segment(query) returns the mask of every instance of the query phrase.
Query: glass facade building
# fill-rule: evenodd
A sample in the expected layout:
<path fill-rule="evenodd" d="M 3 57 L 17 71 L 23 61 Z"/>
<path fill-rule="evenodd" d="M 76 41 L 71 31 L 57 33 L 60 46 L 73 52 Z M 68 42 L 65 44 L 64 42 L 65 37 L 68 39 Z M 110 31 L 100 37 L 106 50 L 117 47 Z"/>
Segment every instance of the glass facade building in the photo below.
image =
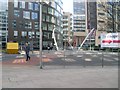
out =
<path fill-rule="evenodd" d="M 73 45 L 73 46 L 77 47 L 75 46 L 80 46 L 80 45 L 83 41 L 86 35 L 86 19 L 87 21 L 86 16 L 86 4 L 85 0 L 73 0 L 73 26 L 74 36 L 73 40 L 74 38 Z"/>
<path fill-rule="evenodd" d="M 37 49 L 39 48 L 39 35 L 40 37 L 39 28 L 39 23 L 40 19 L 39 12 L 39 3 L 37 2 L 29 2 L 14 0 L 14 2 L 9 2 L 8 7 L 9 7 L 8 14 L 8 37 L 9 37 L 8 41 L 18 42 L 20 45 L 24 45 L 26 43 L 24 42 L 29 42 L 32 48 Z M 54 43 L 53 39 L 52 37 L 52 33 L 55 26 L 56 29 L 56 38 L 59 39 L 58 36 L 58 32 L 61 32 L 62 30 L 62 23 L 61 19 L 62 15 L 62 8 L 61 4 L 63 4 L 61 0 L 42 0 L 45 1 L 40 3 L 44 3 L 42 5 L 42 27 L 43 35 L 42 33 L 43 41 L 43 46 L 45 46 L 52 43 L 53 45 Z"/>
<path fill-rule="evenodd" d="M 7 36 L 8 32 L 7 34 L 8 28 L 8 19 L 7 21 L 8 15 L 8 10 L 7 12 L 8 8 L 7 0 L 3 0 L 5 1 L 1 1 L 0 4 L 0 50 L 1 48 L 4 49 L 6 48 L 7 38 Z"/>

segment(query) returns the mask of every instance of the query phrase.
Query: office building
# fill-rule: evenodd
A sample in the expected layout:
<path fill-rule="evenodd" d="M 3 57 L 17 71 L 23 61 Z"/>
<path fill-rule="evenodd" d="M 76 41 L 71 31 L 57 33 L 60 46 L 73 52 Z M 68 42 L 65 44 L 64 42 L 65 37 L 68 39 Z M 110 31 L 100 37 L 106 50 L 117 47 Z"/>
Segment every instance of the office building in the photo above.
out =
<path fill-rule="evenodd" d="M 7 36 L 8 32 L 7 34 L 8 30 L 8 19 L 7 21 L 8 16 L 8 12 L 7 9 L 8 11 L 7 5 L 8 7 L 7 2 L 6 0 L 5 1 L 1 1 L 0 4 L 0 39 L 1 43 L 0 41 L 0 47 L 1 49 L 5 49 L 6 47 L 7 40 Z"/>
<path fill-rule="evenodd" d="M 91 30 L 94 28 L 95 29 L 97 29 L 97 9 L 95 0 L 94 2 L 92 2 L 88 0 L 74 0 L 73 3 L 73 14 L 74 12 L 73 17 L 73 22 L 74 38 L 74 46 L 80 46 L 83 41 L 90 31 Z M 92 33 L 90 37 L 88 37 L 88 38 L 84 44 L 84 45 L 86 44 L 88 46 L 93 45 L 94 47 L 95 41 L 95 33 L 94 31 L 94 36 Z"/>
<path fill-rule="evenodd" d="M 27 2 L 23 1 L 13 0 L 13 2 L 9 2 L 8 7 L 8 40 L 10 42 L 17 42 L 21 45 L 23 45 L 27 42 L 29 42 L 32 48 L 37 49 L 39 48 L 39 35 L 40 37 L 39 28 L 39 24 L 40 18 L 39 13 L 40 13 L 39 3 L 37 2 Z M 60 34 L 62 30 L 62 19 L 61 21 L 62 13 L 62 4 L 63 4 L 61 0 L 44 0 L 40 3 L 42 3 L 42 28 L 43 34 L 42 32 L 43 42 L 43 46 L 45 46 L 51 43 L 54 44 L 54 42 L 52 36 L 53 29 L 56 28 L 56 30 L 55 30 L 57 41 L 60 37 L 59 33 Z"/>
<path fill-rule="evenodd" d="M 73 35 L 72 26 L 72 14 L 69 12 L 63 12 L 63 21 L 62 19 L 63 23 L 63 42 L 64 46 L 67 45 L 65 46 L 70 46 L 70 44 L 72 44 Z"/>

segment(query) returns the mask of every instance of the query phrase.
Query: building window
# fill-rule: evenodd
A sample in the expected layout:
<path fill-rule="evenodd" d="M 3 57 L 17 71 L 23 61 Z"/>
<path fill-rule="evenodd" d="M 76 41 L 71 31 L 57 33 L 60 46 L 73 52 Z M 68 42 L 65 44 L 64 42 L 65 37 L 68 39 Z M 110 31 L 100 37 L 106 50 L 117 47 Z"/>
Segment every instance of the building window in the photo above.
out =
<path fill-rule="evenodd" d="M 36 32 L 36 38 L 39 38 L 40 34 L 39 32 Z"/>
<path fill-rule="evenodd" d="M 52 9 L 53 10 L 52 8 L 48 8 L 48 13 L 53 15 Z"/>
<path fill-rule="evenodd" d="M 14 31 L 14 37 L 17 37 L 18 35 L 18 31 Z"/>
<path fill-rule="evenodd" d="M 30 19 L 30 12 L 26 11 L 23 11 L 23 18 L 28 19 Z"/>
<path fill-rule="evenodd" d="M 44 32 L 43 37 L 45 38 L 43 39 L 48 39 L 48 32 Z"/>
<path fill-rule="evenodd" d="M 19 10 L 14 10 L 14 16 L 19 17 L 20 15 L 19 14 Z"/>
<path fill-rule="evenodd" d="M 20 1 L 20 8 L 23 8 L 24 10 L 25 6 L 25 1 Z"/>
<path fill-rule="evenodd" d="M 28 32 L 28 35 L 30 39 L 35 38 L 35 32 L 30 32 L 32 31 Z"/>
<path fill-rule="evenodd" d="M 33 10 L 33 3 L 29 2 L 28 5 L 28 9 Z"/>
<path fill-rule="evenodd" d="M 42 24 L 42 28 L 43 30 L 47 30 L 47 24 L 43 23 Z"/>
<path fill-rule="evenodd" d="M 49 22 L 54 23 L 54 17 L 50 16 L 49 17 Z M 53 19 L 52 20 L 52 18 L 53 18 Z"/>
<path fill-rule="evenodd" d="M 28 33 L 29 39 L 32 35 L 32 32 L 30 30 Z"/>
<path fill-rule="evenodd" d="M 25 22 L 25 28 L 28 29 L 32 29 L 32 22 Z"/>
<path fill-rule="evenodd" d="M 46 16 L 46 21 L 49 22 L 50 18 L 50 16 Z"/>
<path fill-rule="evenodd" d="M 46 15 L 44 14 L 42 14 L 42 21 L 45 21 Z"/>
<path fill-rule="evenodd" d="M 38 4 L 34 4 L 34 9 L 37 10 L 39 9 L 38 6 L 39 8 Z"/>
<path fill-rule="evenodd" d="M 51 31 L 53 30 L 53 25 L 52 24 L 48 24 L 48 30 Z"/>
<path fill-rule="evenodd" d="M 38 19 L 38 13 L 36 13 L 32 12 L 32 19 Z"/>
<path fill-rule="evenodd" d="M 18 7 L 18 0 L 14 0 L 14 7 Z"/>
<path fill-rule="evenodd" d="M 27 36 L 27 32 L 26 31 L 22 31 L 22 37 L 26 37 Z"/>
<path fill-rule="evenodd" d="M 39 22 L 35 22 L 34 25 L 35 29 L 39 29 Z"/>
<path fill-rule="evenodd" d="M 35 32 L 32 32 L 32 38 L 35 38 Z"/>
<path fill-rule="evenodd" d="M 47 13 L 47 7 L 45 6 L 43 6 L 42 11 L 45 13 Z"/>
<path fill-rule="evenodd" d="M 13 20 L 12 25 L 13 28 L 16 28 L 16 20 Z"/>

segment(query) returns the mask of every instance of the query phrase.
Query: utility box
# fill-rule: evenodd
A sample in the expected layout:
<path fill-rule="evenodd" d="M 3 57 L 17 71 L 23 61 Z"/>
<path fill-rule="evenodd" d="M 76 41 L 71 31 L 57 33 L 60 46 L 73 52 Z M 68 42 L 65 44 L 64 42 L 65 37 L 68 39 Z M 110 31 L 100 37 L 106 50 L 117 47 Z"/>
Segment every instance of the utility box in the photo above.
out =
<path fill-rule="evenodd" d="M 7 43 L 7 53 L 10 54 L 18 54 L 19 47 L 18 43 Z"/>

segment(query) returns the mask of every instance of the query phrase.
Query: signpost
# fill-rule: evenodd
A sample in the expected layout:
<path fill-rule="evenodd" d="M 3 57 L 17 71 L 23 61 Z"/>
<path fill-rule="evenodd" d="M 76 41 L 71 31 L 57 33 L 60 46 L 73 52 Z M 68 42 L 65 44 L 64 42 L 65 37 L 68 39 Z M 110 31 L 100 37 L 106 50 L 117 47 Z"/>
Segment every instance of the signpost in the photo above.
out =
<path fill-rule="evenodd" d="M 108 48 L 106 47 L 111 48 L 120 48 L 120 33 L 108 33 L 106 34 L 101 34 L 101 48 L 105 47 Z"/>

